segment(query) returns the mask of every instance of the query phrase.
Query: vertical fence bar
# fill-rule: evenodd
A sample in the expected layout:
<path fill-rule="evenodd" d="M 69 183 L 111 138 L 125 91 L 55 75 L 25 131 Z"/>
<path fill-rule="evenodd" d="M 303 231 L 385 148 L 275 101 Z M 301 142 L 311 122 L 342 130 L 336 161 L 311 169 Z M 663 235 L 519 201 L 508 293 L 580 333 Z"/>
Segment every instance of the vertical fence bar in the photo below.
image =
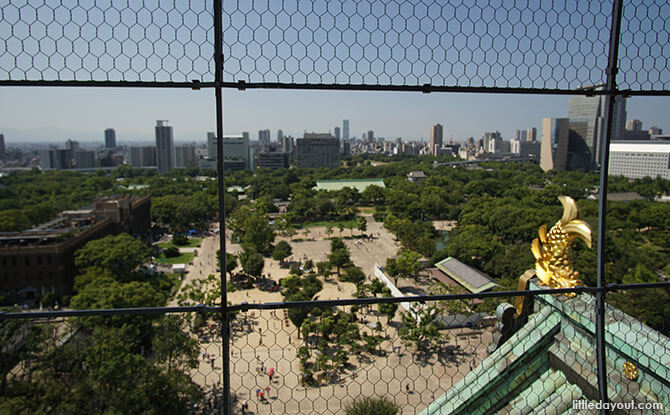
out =
<path fill-rule="evenodd" d="M 221 413 L 227 415 L 231 413 L 232 404 L 230 400 L 230 384 L 229 325 L 227 307 L 226 260 L 225 200 L 225 190 L 224 155 L 222 142 L 223 134 L 223 101 L 222 92 L 223 70 L 222 27 L 222 0 L 213 0 L 214 35 L 215 90 L 216 106 L 216 127 L 218 192 L 219 240 L 220 279 L 221 289 L 221 332 L 222 344 L 221 348 L 222 362 L 222 400 Z"/>
<path fill-rule="evenodd" d="M 597 254 L 597 287 L 601 290 L 596 293 L 596 335 L 597 365 L 599 398 L 603 403 L 608 402 L 605 331 L 605 302 L 606 294 L 605 267 L 606 259 L 605 255 L 606 233 L 607 194 L 609 154 L 609 146 L 613 130 L 613 116 L 615 99 L 618 95 L 616 79 L 618 68 L 618 54 L 621 26 L 622 0 L 614 0 L 613 4 L 607 73 L 607 82 L 606 86 L 607 92 L 604 111 L 607 116 L 605 133 L 600 142 L 600 183 Z M 600 413 L 607 414 L 608 410 L 603 408 Z"/>

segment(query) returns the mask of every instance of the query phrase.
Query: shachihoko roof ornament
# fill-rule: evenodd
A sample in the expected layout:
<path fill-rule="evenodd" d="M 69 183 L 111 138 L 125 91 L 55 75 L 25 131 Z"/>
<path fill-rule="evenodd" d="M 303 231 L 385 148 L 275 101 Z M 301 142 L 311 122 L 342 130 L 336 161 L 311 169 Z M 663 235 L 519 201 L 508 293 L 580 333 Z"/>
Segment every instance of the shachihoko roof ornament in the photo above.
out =
<path fill-rule="evenodd" d="M 537 276 L 543 284 L 552 288 L 570 288 L 583 284 L 579 277 L 579 272 L 572 268 L 572 259 L 570 255 L 571 247 L 575 239 L 582 239 L 590 249 L 592 242 L 592 232 L 588 223 L 579 219 L 579 210 L 574 200 L 568 196 L 558 196 L 559 200 L 563 206 L 563 215 L 547 234 L 547 225 L 542 225 L 539 229 L 539 237 L 533 241 L 531 248 L 536 260 L 535 270 Z M 574 297 L 574 293 L 569 293 L 567 297 Z"/>

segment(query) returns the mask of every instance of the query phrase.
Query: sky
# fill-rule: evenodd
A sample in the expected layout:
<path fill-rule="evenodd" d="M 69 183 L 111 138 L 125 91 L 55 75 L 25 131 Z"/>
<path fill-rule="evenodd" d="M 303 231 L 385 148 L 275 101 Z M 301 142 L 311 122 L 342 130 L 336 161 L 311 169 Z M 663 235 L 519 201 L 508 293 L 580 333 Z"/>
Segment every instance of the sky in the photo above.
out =
<path fill-rule="evenodd" d="M 224 94 L 224 129 L 226 134 L 237 134 L 248 130 L 252 139 L 256 139 L 259 129 L 270 129 L 274 141 L 277 128 L 289 135 L 300 138 L 303 132 L 334 132 L 334 126 L 342 126 L 342 119 L 350 119 L 350 134 L 359 138 L 364 131 L 373 130 L 376 137 L 412 139 L 429 138 L 431 125 L 438 123 L 444 125 L 444 139 L 480 138 L 486 131 L 500 131 L 505 139 L 513 138 L 515 130 L 536 127 L 540 132 L 542 117 L 567 117 L 569 96 L 446 93 L 318 91 L 236 90 L 225 89 Z M 33 142 L 63 143 L 68 139 L 103 142 L 103 129 L 115 128 L 118 142 L 153 141 L 155 120 L 170 120 L 176 141 L 206 141 L 206 131 L 215 131 L 215 103 L 213 90 L 176 90 L 100 88 L 3 87 L 0 91 L 0 130 L 8 143 Z M 636 118 L 643 121 L 643 128 L 658 126 L 669 132 L 670 98 L 665 97 L 629 98 L 627 105 L 628 119 Z"/>

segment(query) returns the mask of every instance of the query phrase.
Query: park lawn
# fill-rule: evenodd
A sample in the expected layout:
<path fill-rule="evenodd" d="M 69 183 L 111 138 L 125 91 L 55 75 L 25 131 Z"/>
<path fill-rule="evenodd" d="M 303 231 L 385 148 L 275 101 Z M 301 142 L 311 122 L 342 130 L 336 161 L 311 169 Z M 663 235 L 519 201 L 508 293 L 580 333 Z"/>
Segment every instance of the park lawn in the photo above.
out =
<path fill-rule="evenodd" d="M 178 256 L 170 258 L 166 258 L 163 254 L 155 259 L 158 263 L 176 264 L 187 264 L 193 259 L 195 255 L 189 252 L 190 253 L 183 253 Z"/>
<path fill-rule="evenodd" d="M 197 247 L 197 245 L 201 243 L 202 239 L 203 238 L 189 238 L 187 244 L 183 245 L 177 245 L 173 243 L 175 242 L 170 242 L 158 244 L 158 246 L 162 249 L 166 249 L 171 247 L 182 248 L 190 248 Z"/>
<path fill-rule="evenodd" d="M 367 214 L 374 214 L 375 212 L 375 207 L 371 206 L 359 206 L 358 208 L 359 212 Z"/>

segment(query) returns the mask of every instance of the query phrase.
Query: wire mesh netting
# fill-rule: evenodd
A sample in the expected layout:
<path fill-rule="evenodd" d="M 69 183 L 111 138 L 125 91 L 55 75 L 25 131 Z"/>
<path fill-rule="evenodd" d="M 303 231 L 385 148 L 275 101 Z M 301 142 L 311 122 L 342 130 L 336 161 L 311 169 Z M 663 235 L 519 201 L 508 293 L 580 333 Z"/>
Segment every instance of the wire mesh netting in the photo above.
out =
<path fill-rule="evenodd" d="M 283 2 L 251 1 L 224 2 L 224 78 L 230 81 L 300 83 L 462 86 L 471 87 L 510 87 L 570 89 L 604 82 L 607 59 L 610 18 L 612 7 L 610 2 L 536 2 L 482 1 L 445 2 L 437 1 L 295 1 Z"/>
<path fill-rule="evenodd" d="M 637 91 L 651 90 L 658 91 L 667 90 L 670 83 L 670 69 L 667 58 L 670 54 L 670 28 L 667 23 L 670 16 L 670 4 L 663 0 L 635 0 L 624 2 L 620 42 L 618 83 L 621 89 L 629 89 Z"/>
<path fill-rule="evenodd" d="M 149 81 L 169 82 L 210 81 L 214 79 L 213 63 L 214 34 L 212 5 L 210 1 L 168 2 L 164 1 L 120 2 L 84 0 L 76 1 L 26 1 L 0 1 L 0 78 L 8 80 Z"/>
<path fill-rule="evenodd" d="M 145 413 L 150 409 L 159 413 L 203 413 L 220 405 L 221 389 L 221 357 L 220 336 L 214 341 L 210 327 L 218 326 L 216 315 L 185 313 L 177 315 L 133 316 L 123 315 L 74 318 L 24 319 L 0 321 L 0 372 L 2 376 L 0 413 Z"/>

